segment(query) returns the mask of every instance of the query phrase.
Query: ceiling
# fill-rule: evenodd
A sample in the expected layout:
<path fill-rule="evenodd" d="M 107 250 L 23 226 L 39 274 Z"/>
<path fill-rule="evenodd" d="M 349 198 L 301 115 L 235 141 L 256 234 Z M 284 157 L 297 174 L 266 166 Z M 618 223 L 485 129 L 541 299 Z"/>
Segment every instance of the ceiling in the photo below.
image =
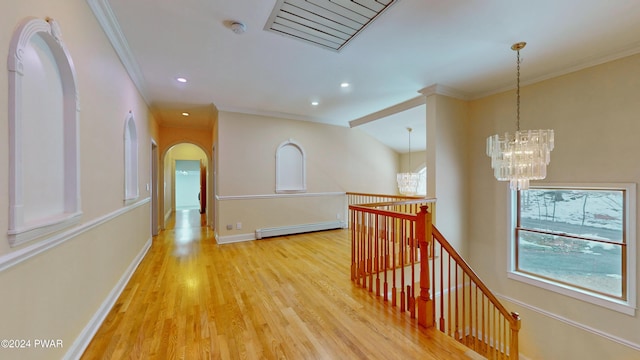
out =
<path fill-rule="evenodd" d="M 472 99 L 513 88 L 515 84 L 515 53 L 509 49 L 514 42 L 525 41 L 529 44 L 522 51 L 522 83 L 527 84 L 640 52 L 640 0 L 550 0 L 528 1 L 502 0 L 399 0 L 371 22 L 338 52 L 264 30 L 277 0 L 87 0 L 143 96 L 162 125 L 210 129 L 214 105 L 220 110 L 265 115 L 344 126 L 363 120 L 380 119 L 357 126 L 403 153 L 407 146 L 407 126 L 413 126 L 412 150 L 424 148 L 424 105 L 388 117 L 387 109 L 420 96 L 419 91 L 435 84 L 454 90 L 457 97 Z M 234 21 L 243 23 L 246 31 L 239 35 L 230 28 Z M 306 0 L 307 3 L 368 1 L 373 0 Z M 176 82 L 177 76 L 188 79 L 187 83 Z M 344 88 L 339 85 L 347 81 L 351 86 Z"/>

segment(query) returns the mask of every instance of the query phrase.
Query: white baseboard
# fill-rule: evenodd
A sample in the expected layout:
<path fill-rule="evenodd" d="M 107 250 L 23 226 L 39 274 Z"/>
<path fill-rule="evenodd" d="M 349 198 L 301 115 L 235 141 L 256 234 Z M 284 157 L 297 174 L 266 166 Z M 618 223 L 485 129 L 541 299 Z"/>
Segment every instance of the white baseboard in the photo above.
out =
<path fill-rule="evenodd" d="M 141 250 L 112 290 L 85 327 L 70 347 L 63 359 L 74 360 L 80 358 L 116 302 L 117 300 L 140 263 L 147 253 L 152 243 L 152 238 L 149 238 Z"/>
<path fill-rule="evenodd" d="M 255 234 L 255 239 L 260 239 L 268 237 L 272 237 L 288 235 L 302 233 L 326 230 L 344 228 L 344 223 L 340 221 L 330 221 L 328 222 L 324 222 L 307 224 L 291 225 L 276 227 L 256 229 Z"/>
<path fill-rule="evenodd" d="M 256 239 L 253 233 L 249 233 L 245 234 L 231 235 L 224 236 L 220 236 L 216 234 L 216 242 L 219 244 L 227 244 L 241 242 L 256 240 Z"/>

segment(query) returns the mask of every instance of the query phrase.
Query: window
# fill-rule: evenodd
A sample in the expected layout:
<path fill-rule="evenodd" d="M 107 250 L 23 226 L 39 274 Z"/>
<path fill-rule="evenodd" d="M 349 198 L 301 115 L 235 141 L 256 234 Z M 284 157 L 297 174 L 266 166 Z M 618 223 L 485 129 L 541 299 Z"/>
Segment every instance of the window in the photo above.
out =
<path fill-rule="evenodd" d="M 619 309 L 628 314 L 635 306 L 635 257 L 635 233 L 635 185 L 631 185 L 560 186 L 533 187 L 516 193 L 514 199 L 514 216 L 512 256 L 510 277 L 518 279 L 591 302 Z"/>

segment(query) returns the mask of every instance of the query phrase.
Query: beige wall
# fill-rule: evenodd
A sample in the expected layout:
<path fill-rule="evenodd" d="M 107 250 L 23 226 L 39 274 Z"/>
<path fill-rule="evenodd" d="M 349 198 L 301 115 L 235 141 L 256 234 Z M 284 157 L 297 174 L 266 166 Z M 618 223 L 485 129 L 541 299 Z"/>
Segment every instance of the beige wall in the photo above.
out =
<path fill-rule="evenodd" d="M 217 170 L 218 174 L 217 183 L 218 209 L 219 219 L 216 230 L 220 236 L 251 234 L 258 228 L 330 221 L 344 218 L 344 202 L 338 202 L 331 193 L 347 191 L 382 193 L 396 193 L 395 174 L 399 164 L 399 157 L 396 152 L 359 130 L 307 122 L 227 112 L 220 112 L 218 122 Z M 275 153 L 279 145 L 291 138 L 303 147 L 306 155 L 307 194 L 330 193 L 324 197 L 279 197 L 275 195 Z M 241 230 L 226 231 L 226 224 L 244 223 Z M 270 195 L 265 198 L 255 198 L 264 195 Z M 238 197 L 248 197 L 249 199 L 235 199 Z M 307 206 L 307 211 L 298 211 Z"/>
<path fill-rule="evenodd" d="M 401 172 L 411 171 L 415 172 L 419 170 L 426 165 L 426 151 L 412 151 L 411 154 L 405 153 L 400 154 L 400 163 L 398 171 Z"/>
<path fill-rule="evenodd" d="M 532 359 L 627 359 L 640 357 L 640 318 L 623 314 L 528 285 L 507 279 L 508 205 L 508 184 L 494 180 L 489 158 L 485 154 L 485 138 L 495 133 L 513 132 L 515 125 L 515 97 L 512 91 L 470 102 L 470 119 L 471 133 L 469 149 L 470 181 L 469 205 L 470 213 L 469 230 L 470 262 L 479 274 L 498 293 L 519 303 L 507 303 L 509 308 L 522 314 L 521 353 Z M 556 146 L 552 153 L 547 179 L 538 183 L 552 183 L 571 182 L 577 183 L 608 182 L 637 183 L 640 175 L 637 156 L 640 152 L 640 142 L 636 140 L 640 132 L 640 75 L 640 55 L 636 55 L 522 88 L 521 125 L 523 129 L 551 128 L 555 130 Z M 634 219 L 635 230 L 638 234 L 637 219 Z"/>
<path fill-rule="evenodd" d="M 434 223 L 440 231 L 461 255 L 465 256 L 468 250 L 467 234 L 468 208 L 467 202 L 468 186 L 470 182 L 468 167 L 468 139 L 469 135 L 468 104 L 464 101 L 436 94 L 427 96 L 427 150 L 425 155 L 427 164 L 427 197 L 436 197 L 434 216 Z"/>
<path fill-rule="evenodd" d="M 0 46 L 5 60 L 13 31 L 20 21 L 29 16 L 54 18 L 60 25 L 63 39 L 75 66 L 80 100 L 80 162 L 82 214 L 81 223 L 69 232 L 65 231 L 56 238 L 60 243 L 48 249 L 38 248 L 39 241 L 33 241 L 16 248 L 10 248 L 7 241 L 8 195 L 8 146 L 0 146 L 0 290 L 0 339 L 23 339 L 46 338 L 63 340 L 64 348 L 45 350 L 22 350 L 12 353 L 0 348 L 0 357 L 30 359 L 61 358 L 72 346 L 131 264 L 143 251 L 150 237 L 150 209 L 146 185 L 150 183 L 151 136 L 157 136 L 157 128 L 145 104 L 84 0 L 63 0 L 59 1 L 23 0 L 18 2 L 3 5 L 0 14 Z M 139 176 L 140 202 L 130 206 L 124 206 L 124 123 L 129 110 L 133 113 L 136 123 L 139 147 Z M 0 76 L 0 116 L 0 144 L 8 144 L 8 80 L 5 65 Z M 30 252 L 36 255 L 30 257 L 21 256 Z M 25 174 L 25 176 L 42 176 L 42 174 Z"/>

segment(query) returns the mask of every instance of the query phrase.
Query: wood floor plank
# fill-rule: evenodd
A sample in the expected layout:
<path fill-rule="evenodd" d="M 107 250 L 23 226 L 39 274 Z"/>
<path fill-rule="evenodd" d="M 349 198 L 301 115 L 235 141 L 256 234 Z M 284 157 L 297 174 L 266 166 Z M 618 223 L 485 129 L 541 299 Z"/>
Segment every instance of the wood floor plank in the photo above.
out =
<path fill-rule="evenodd" d="M 347 229 L 267 239 L 243 243 L 216 245 L 211 229 L 201 226 L 198 211 L 177 213 L 167 229 L 154 238 L 152 246 L 83 355 L 82 359 L 403 359 L 469 359 L 466 348 L 436 330 L 420 328 L 412 318 L 350 281 L 350 237 Z"/>

